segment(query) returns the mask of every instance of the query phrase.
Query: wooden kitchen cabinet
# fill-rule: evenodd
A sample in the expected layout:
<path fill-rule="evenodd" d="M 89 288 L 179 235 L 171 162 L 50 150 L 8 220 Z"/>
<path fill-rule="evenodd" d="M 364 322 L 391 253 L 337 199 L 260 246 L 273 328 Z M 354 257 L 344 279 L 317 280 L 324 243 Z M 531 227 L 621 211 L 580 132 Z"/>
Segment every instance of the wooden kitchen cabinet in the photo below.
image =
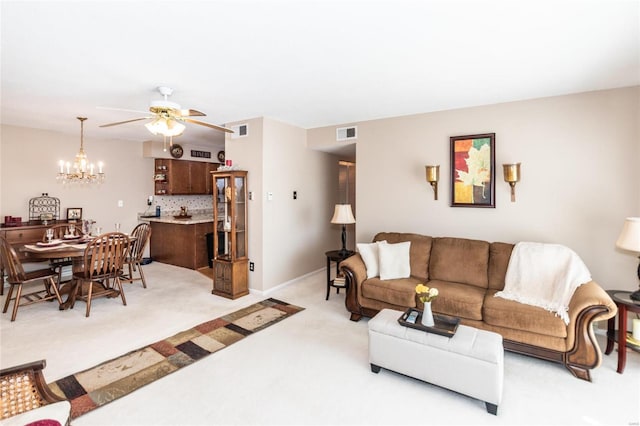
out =
<path fill-rule="evenodd" d="M 213 232 L 213 223 L 211 222 L 192 224 L 181 224 L 151 221 L 152 237 L 150 240 L 150 256 L 155 261 L 166 263 L 191 269 L 196 269 L 208 267 L 208 254 L 206 237 L 207 233 Z"/>
<path fill-rule="evenodd" d="M 207 181 L 209 180 L 209 176 L 207 175 L 208 169 L 208 163 L 200 162 L 190 162 L 190 185 L 191 183 L 190 193 L 195 194 L 207 194 Z"/>
<path fill-rule="evenodd" d="M 169 183 L 170 193 L 176 195 L 188 195 L 192 193 L 191 190 L 190 163 L 186 161 L 173 160 L 169 160 Z"/>
<path fill-rule="evenodd" d="M 217 171 L 211 173 L 214 188 L 213 205 L 213 211 L 215 228 L 213 264 L 214 272 L 212 294 L 234 299 L 248 294 L 248 257 L 247 248 L 248 244 L 247 225 L 247 171 Z"/>
<path fill-rule="evenodd" d="M 212 194 L 212 187 L 210 183 L 210 171 L 217 169 L 219 163 L 211 163 L 183 160 L 161 159 L 156 159 L 154 172 L 155 192 L 156 195 L 201 195 Z"/>

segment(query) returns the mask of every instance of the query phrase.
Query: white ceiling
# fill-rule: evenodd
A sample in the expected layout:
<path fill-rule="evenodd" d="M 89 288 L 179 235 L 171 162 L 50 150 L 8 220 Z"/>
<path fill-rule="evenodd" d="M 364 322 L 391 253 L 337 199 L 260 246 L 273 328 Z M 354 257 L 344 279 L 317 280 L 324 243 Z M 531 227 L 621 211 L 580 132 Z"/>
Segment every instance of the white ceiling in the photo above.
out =
<path fill-rule="evenodd" d="M 575 0 L 379 1 L 232 0 L 220 1 L 1 1 L 1 123 L 79 134 L 78 116 L 87 116 L 86 137 L 146 140 L 153 138 L 140 122 L 103 129 L 97 125 L 139 117 L 137 113 L 105 110 L 98 106 L 147 111 L 151 100 L 160 99 L 155 87 L 166 84 L 176 90 L 170 100 L 207 113 L 203 120 L 218 124 L 265 116 L 305 128 L 348 123 L 372 119 L 640 84 L 640 2 L 636 0 L 579 1 Z M 223 140 L 221 132 L 189 123 L 181 141 L 199 144 Z"/>

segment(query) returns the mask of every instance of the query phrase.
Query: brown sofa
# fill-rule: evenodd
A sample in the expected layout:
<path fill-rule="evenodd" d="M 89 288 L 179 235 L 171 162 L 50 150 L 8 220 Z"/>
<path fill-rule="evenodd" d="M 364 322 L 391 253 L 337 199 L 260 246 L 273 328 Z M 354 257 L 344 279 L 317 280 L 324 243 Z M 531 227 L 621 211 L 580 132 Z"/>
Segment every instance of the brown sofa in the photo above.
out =
<path fill-rule="evenodd" d="M 462 324 L 499 333 L 503 336 L 505 349 L 564 364 L 575 377 L 590 381 L 590 370 L 600 365 L 602 355 L 593 331 L 593 323 L 611 318 L 617 313 L 616 305 L 602 288 L 594 281 L 579 285 L 569 304 L 569 326 L 553 313 L 541 308 L 493 296 L 496 292 L 502 290 L 513 244 L 456 238 L 440 238 L 408 233 L 378 233 L 373 241 L 385 240 L 389 243 L 410 241 L 410 262 L 411 274 L 409 278 L 382 280 L 378 277 L 367 278 L 366 267 L 359 253 L 343 261 L 339 267 L 349 281 L 345 304 L 354 322 L 363 316 L 372 317 L 384 307 L 403 311 L 410 307 L 422 308 L 422 304 L 416 296 L 415 285 L 421 283 L 439 289 L 439 295 L 432 303 L 433 312 L 459 317 Z"/>

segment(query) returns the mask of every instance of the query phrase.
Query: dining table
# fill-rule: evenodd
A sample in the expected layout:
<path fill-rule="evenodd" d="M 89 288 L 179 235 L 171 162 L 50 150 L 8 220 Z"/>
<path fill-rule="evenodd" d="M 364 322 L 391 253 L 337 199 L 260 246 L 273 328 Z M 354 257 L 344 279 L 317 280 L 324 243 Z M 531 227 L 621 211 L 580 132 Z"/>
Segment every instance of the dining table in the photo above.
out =
<path fill-rule="evenodd" d="M 57 261 L 69 258 L 72 262 L 72 272 L 78 272 L 83 271 L 84 255 L 87 244 L 93 238 L 89 236 L 85 236 L 74 239 L 64 239 L 58 242 L 48 243 L 45 242 L 32 244 L 26 244 L 19 249 L 25 254 L 25 262 L 34 261 Z M 63 283 L 58 283 L 60 295 L 67 294 L 67 297 L 60 306 L 59 310 L 65 310 L 70 308 L 74 304 L 76 294 L 78 293 L 77 280 L 73 279 Z M 129 243 L 135 240 L 135 237 L 129 236 Z M 113 298 L 119 294 L 118 290 L 114 290 Z"/>

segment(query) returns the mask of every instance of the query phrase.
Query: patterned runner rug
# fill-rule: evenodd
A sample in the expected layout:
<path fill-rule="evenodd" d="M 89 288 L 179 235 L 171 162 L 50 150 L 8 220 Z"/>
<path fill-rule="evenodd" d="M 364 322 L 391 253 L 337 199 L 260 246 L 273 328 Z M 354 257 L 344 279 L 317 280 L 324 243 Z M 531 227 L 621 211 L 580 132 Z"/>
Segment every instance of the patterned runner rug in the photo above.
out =
<path fill-rule="evenodd" d="M 71 405 L 71 417 L 75 418 L 128 394 L 183 367 L 187 366 L 254 333 L 266 328 L 304 309 L 275 299 L 270 298 L 219 318 L 198 325 L 192 328 L 81 372 L 63 378 L 49 384 L 54 392 L 70 401 Z"/>

